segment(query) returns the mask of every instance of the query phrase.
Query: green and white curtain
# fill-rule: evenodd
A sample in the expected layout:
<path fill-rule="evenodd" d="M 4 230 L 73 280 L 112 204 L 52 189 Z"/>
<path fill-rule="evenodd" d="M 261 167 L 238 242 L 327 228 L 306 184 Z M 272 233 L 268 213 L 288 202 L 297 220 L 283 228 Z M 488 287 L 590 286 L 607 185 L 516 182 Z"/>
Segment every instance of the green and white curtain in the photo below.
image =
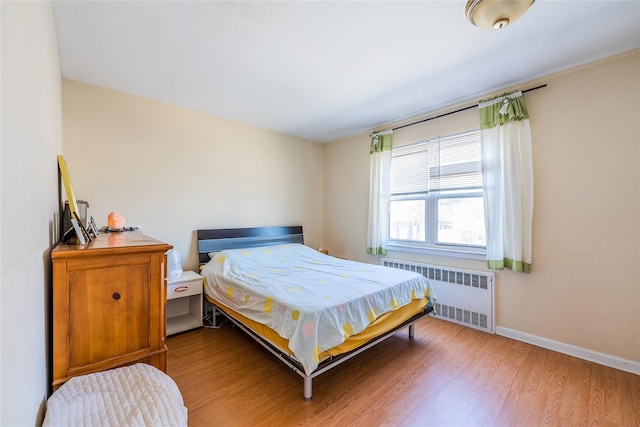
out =
<path fill-rule="evenodd" d="M 367 241 L 367 253 L 374 255 L 386 255 L 386 250 L 384 246 L 388 235 L 388 212 L 390 189 L 391 152 L 392 148 L 392 130 L 378 132 L 372 135 L 370 150 L 370 181 L 368 226 Z"/>
<path fill-rule="evenodd" d="M 500 270 L 506 268 L 520 272 L 531 272 L 533 198 L 533 172 L 531 138 L 529 117 L 522 92 L 518 91 L 480 102 L 481 135 L 485 217 L 487 241 L 487 260 L 489 268 Z"/>

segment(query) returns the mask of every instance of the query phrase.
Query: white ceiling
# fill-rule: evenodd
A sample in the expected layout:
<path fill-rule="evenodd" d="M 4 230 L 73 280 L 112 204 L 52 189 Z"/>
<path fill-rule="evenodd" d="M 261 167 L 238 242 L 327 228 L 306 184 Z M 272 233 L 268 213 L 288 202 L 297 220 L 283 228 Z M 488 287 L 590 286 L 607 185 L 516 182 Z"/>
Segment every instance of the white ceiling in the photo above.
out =
<path fill-rule="evenodd" d="M 554 72 L 566 69 L 640 46 L 640 1 L 574 1 L 538 0 L 521 19 L 503 30 L 484 30 L 473 26 L 464 19 L 465 0 L 441 1 L 111 1 L 53 1 L 62 72 L 68 78 L 320 142 L 329 141 L 465 101 Z"/>

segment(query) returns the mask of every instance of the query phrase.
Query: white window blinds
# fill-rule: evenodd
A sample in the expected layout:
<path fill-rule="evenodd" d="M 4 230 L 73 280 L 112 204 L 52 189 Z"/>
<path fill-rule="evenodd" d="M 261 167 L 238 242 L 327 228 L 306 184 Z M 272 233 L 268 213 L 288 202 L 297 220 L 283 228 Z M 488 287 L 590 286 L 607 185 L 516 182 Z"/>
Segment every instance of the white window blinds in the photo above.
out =
<path fill-rule="evenodd" d="M 420 194 L 441 191 L 478 189 L 482 187 L 480 131 L 473 131 L 460 134 L 443 137 L 405 146 L 394 148 L 392 154 L 391 179 L 391 195 L 403 195 Z"/>

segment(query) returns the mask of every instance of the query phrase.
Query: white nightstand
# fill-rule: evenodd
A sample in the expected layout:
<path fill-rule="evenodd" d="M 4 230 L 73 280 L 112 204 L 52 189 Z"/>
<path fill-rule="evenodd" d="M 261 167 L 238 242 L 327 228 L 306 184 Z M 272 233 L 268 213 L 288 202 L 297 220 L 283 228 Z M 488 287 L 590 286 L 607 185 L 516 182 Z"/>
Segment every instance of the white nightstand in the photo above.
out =
<path fill-rule="evenodd" d="M 186 270 L 178 279 L 167 280 L 166 328 L 166 334 L 170 335 L 202 326 L 202 307 L 203 281 L 202 276 L 192 271 Z"/>

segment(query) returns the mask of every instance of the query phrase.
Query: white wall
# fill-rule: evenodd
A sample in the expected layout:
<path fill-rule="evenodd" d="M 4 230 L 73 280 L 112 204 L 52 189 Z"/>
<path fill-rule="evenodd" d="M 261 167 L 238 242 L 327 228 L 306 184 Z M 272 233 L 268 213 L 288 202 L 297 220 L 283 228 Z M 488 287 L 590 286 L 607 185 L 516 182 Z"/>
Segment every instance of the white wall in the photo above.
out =
<path fill-rule="evenodd" d="M 533 227 L 533 266 L 530 274 L 503 271 L 497 273 L 496 315 L 498 327 L 520 332 L 633 362 L 640 363 L 640 121 L 640 51 L 636 50 L 591 65 L 518 86 L 525 89 L 546 82 L 548 87 L 526 94 L 525 98 L 530 112 L 533 143 L 535 199 Z M 332 253 L 377 264 L 378 258 L 365 254 L 369 174 L 368 133 L 328 143 L 325 148 L 325 245 Z M 473 109 L 394 132 L 394 144 L 398 145 L 478 127 L 477 110 Z M 485 270 L 485 262 L 391 252 L 390 257 Z"/>
<path fill-rule="evenodd" d="M 51 2 L 12 2 L 0 1 L 2 54 L 1 99 L 1 198 L 0 221 L 1 246 L 0 321 L 0 426 L 40 425 L 48 388 L 47 367 L 49 350 L 48 317 L 50 313 L 50 250 L 57 236 L 59 206 L 57 156 L 62 150 L 61 79 Z"/>
<path fill-rule="evenodd" d="M 185 269 L 197 269 L 197 252 L 195 230 L 204 228 L 252 227 L 278 225 L 303 225 L 306 244 L 315 247 L 322 245 L 323 231 L 323 148 L 322 144 L 262 129 L 73 81 L 63 80 L 64 150 L 76 197 L 90 202 L 89 212 L 100 226 L 106 225 L 108 212 L 115 211 L 124 216 L 128 225 L 142 226 L 144 233 L 171 244 L 180 251 Z"/>

